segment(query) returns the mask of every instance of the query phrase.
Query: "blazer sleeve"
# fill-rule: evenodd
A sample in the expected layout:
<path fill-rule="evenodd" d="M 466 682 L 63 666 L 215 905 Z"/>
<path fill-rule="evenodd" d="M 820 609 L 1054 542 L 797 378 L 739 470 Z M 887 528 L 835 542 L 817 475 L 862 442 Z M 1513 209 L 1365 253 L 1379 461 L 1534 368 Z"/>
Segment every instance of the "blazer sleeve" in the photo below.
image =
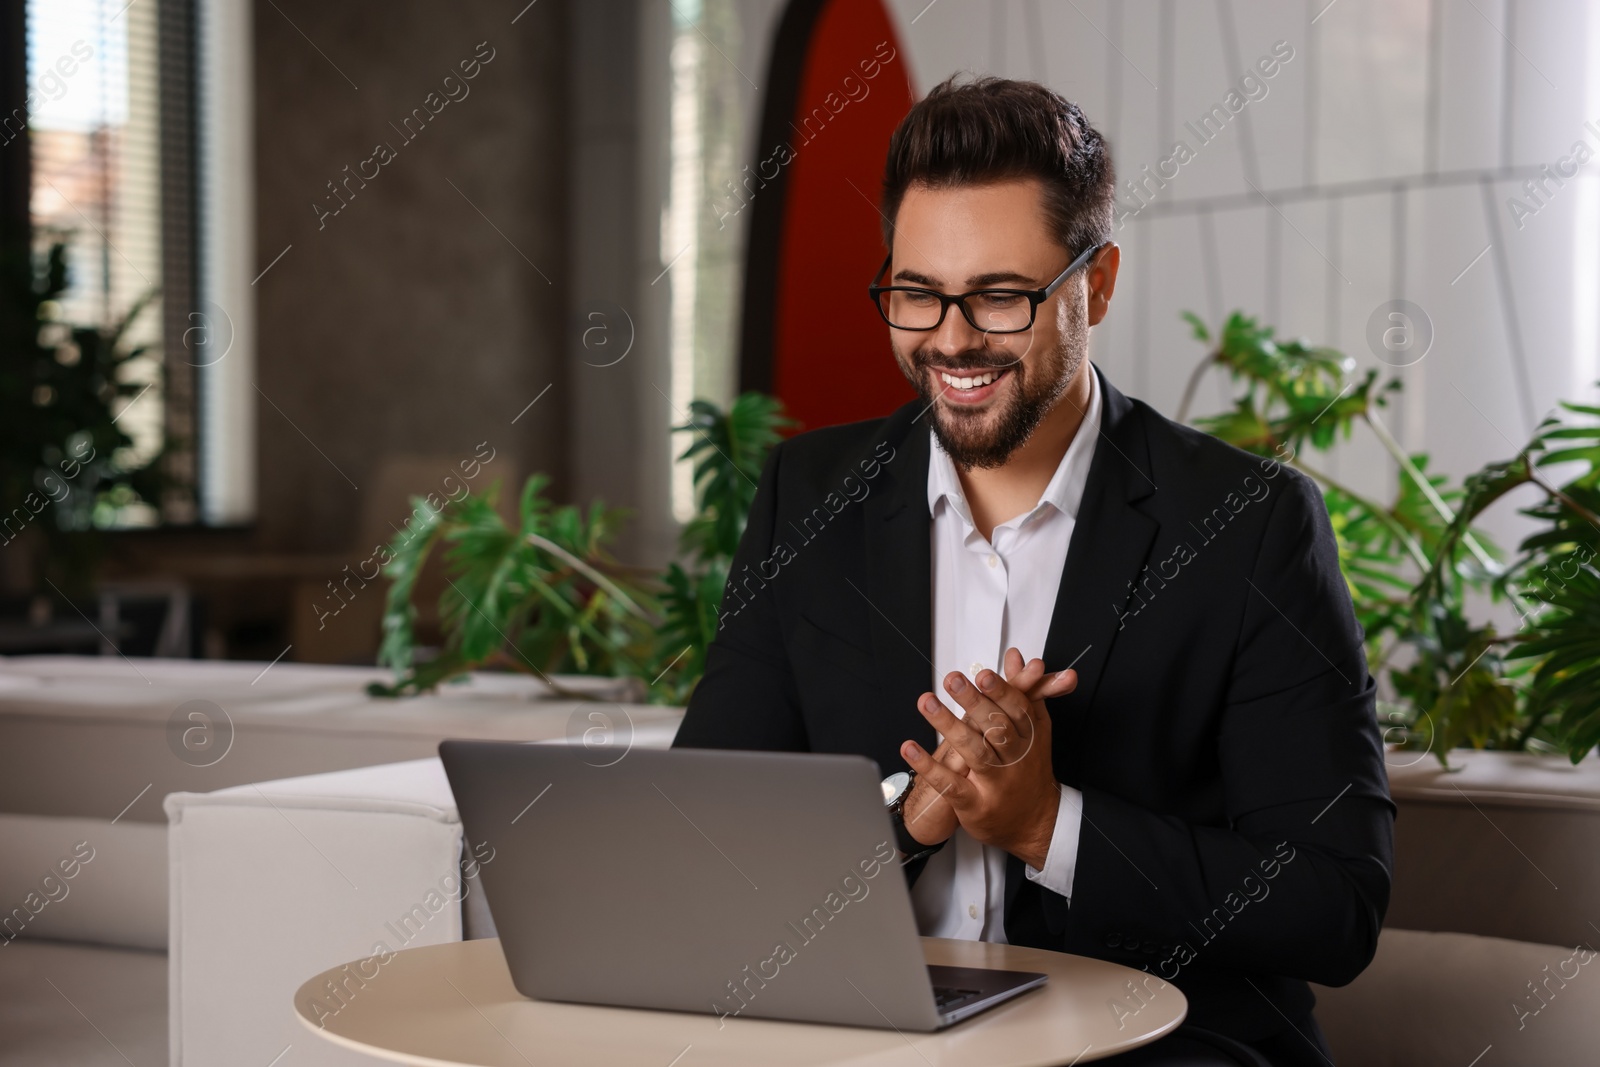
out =
<path fill-rule="evenodd" d="M 1248 584 L 1217 749 L 1227 825 L 1197 825 L 1139 806 L 1102 787 L 1084 788 L 1083 825 L 1071 905 L 1052 893 L 1047 912 L 1067 951 L 1090 952 L 1115 943 L 1174 948 L 1150 963 L 1163 978 L 1192 959 L 1197 967 L 1284 976 L 1337 987 L 1353 980 L 1372 959 L 1389 898 L 1394 814 L 1375 714 L 1375 693 L 1322 496 L 1310 479 L 1284 468 L 1287 476 L 1267 522 Z"/>
<path fill-rule="evenodd" d="M 780 442 L 770 453 L 763 468 L 744 531 L 732 561 L 719 612 L 718 630 L 707 652 L 706 671 L 692 694 L 672 747 L 807 751 L 809 747 L 774 597 L 775 582 L 756 581 L 761 565 L 772 557 L 780 467 L 783 461 L 785 442 Z"/>

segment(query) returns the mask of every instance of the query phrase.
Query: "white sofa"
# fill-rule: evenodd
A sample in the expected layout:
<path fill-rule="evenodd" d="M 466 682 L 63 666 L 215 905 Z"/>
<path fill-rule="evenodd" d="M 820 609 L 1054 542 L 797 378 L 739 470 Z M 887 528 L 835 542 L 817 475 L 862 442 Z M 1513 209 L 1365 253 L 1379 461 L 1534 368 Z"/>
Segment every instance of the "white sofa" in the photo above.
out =
<path fill-rule="evenodd" d="M 1587 925 L 1600 888 L 1600 759 L 1575 769 L 1563 761 L 1501 754 L 1462 753 L 1452 757 L 1463 769 L 1446 775 L 1433 760 L 1390 769 L 1398 807 L 1396 884 L 1390 919 L 1373 965 L 1350 987 L 1318 990 L 1320 1019 L 1340 1063 L 1365 1067 L 1464 1067 L 1492 1048 L 1480 1064 L 1588 1065 L 1600 1040 L 1600 963 L 1578 962 L 1576 944 L 1600 945 L 1600 932 Z M 292 1044 L 297 1064 L 354 1065 L 372 1061 L 306 1034 L 290 1016 L 290 995 L 307 976 L 374 951 L 491 934 L 480 891 L 469 887 L 459 905 L 417 906 L 471 858 L 442 771 L 434 759 L 170 798 L 172 885 L 171 993 L 173 1065 L 265 1062 Z M 661 723 L 635 734 L 634 744 L 667 745 L 673 724 Z M 1542 983 L 1544 1000 L 1533 1000 L 1529 983 Z"/>
<path fill-rule="evenodd" d="M 1376 960 L 1352 985 L 1337 989 L 1317 988 L 1318 1014 L 1338 1063 L 1366 1067 L 1465 1067 L 1469 1064 L 1559 1067 L 1594 1064 L 1600 1053 L 1600 883 L 1600 759 L 1593 754 L 1576 767 L 1563 757 L 1456 751 L 1446 772 L 1434 758 L 1391 752 L 1388 775 L 1398 808 L 1393 894 Z"/>
<path fill-rule="evenodd" d="M 168 1060 L 169 826 L 163 799 L 173 793 L 218 793 L 247 784 L 428 757 L 445 736 L 517 740 L 558 740 L 596 730 L 593 714 L 670 737 L 680 712 L 628 703 L 629 684 L 605 679 L 557 678 L 563 688 L 623 702 L 565 700 L 534 678 L 479 674 L 428 697 L 399 701 L 370 699 L 364 686 L 387 675 L 381 670 L 282 664 L 277 665 L 89 657 L 0 657 L 0 923 L 9 920 L 0 939 L 0 1067 L 150 1065 Z M 251 908 L 251 894 L 281 862 L 271 830 L 291 834 L 303 816 L 265 808 L 277 825 L 250 830 L 258 840 L 236 873 L 243 884 L 224 889 Z M 292 940 L 297 920 L 284 918 L 233 964 L 245 973 Z M 64 878 L 58 866 L 81 842 L 86 859 Z M 214 721 L 202 727 L 179 711 L 193 701 Z M 187 740 L 219 742 L 211 751 L 186 748 L 183 731 L 197 729 Z M 226 1057 L 190 1063 L 246 1063 Z M 231 746 L 219 747 L 231 723 Z"/>

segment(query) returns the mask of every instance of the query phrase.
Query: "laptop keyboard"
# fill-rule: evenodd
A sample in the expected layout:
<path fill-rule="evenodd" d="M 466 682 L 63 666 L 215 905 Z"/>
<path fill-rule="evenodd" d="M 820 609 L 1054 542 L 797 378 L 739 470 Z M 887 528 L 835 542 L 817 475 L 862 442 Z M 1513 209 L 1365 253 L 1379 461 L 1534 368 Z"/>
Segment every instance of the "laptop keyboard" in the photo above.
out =
<path fill-rule="evenodd" d="M 935 996 L 936 1008 L 939 1012 L 944 1013 L 954 1009 L 968 1002 L 980 994 L 980 990 L 934 986 L 933 991 Z"/>

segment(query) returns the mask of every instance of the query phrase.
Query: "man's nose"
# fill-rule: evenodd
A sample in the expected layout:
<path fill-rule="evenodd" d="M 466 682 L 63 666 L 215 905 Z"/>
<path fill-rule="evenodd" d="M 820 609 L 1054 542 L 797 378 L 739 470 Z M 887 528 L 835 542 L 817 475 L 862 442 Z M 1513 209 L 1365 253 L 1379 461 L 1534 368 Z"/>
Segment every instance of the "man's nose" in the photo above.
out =
<path fill-rule="evenodd" d="M 984 346 L 986 335 L 968 322 L 959 305 L 952 304 L 948 309 L 942 322 L 935 332 L 932 342 L 935 350 L 944 355 L 952 356 Z"/>

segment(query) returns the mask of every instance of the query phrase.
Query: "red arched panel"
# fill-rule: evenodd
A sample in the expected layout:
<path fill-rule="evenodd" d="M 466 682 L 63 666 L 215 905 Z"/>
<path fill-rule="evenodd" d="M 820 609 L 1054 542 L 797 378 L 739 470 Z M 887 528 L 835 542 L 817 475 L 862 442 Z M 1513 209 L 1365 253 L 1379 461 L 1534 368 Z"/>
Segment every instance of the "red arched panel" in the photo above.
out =
<path fill-rule="evenodd" d="M 864 292 L 884 256 L 877 208 L 889 138 L 914 101 L 907 61 L 881 0 L 795 0 L 814 14 L 799 70 L 792 108 L 774 111 L 769 100 L 766 131 L 787 110 L 783 138 L 769 137 L 755 169 L 764 176 L 780 164 L 784 173 L 776 203 L 781 216 L 776 226 L 758 227 L 777 237 L 776 248 L 757 248 L 757 226 L 752 229 L 751 265 L 762 253 L 776 258 L 771 297 L 770 387 L 806 429 L 881 416 L 915 396 L 890 353 L 886 328 Z"/>

